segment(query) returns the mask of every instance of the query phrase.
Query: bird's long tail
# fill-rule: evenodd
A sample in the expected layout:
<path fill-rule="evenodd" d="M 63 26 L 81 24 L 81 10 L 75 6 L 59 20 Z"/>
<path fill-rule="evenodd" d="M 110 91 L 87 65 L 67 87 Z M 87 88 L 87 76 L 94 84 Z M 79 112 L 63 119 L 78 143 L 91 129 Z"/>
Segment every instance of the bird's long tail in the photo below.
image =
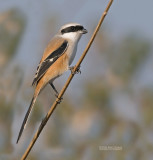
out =
<path fill-rule="evenodd" d="M 27 122 L 29 116 L 36 101 L 36 99 L 38 95 L 39 94 L 35 95 L 34 95 L 32 99 L 29 107 L 27 111 L 24 119 L 19 133 L 16 143 L 18 143 L 19 140 L 22 134 L 22 133 L 26 126 Z"/>

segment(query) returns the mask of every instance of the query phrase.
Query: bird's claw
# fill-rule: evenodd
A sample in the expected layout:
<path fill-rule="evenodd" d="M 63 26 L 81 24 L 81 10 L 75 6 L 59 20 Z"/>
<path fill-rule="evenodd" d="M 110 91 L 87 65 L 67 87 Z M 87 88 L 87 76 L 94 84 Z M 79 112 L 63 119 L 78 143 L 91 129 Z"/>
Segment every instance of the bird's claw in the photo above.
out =
<path fill-rule="evenodd" d="M 55 94 L 55 95 L 57 99 L 56 101 L 59 105 L 63 99 L 62 97 L 60 98 L 59 99 L 57 94 Z"/>
<path fill-rule="evenodd" d="M 75 72 L 74 70 L 75 66 L 71 66 L 73 67 L 69 67 L 69 68 L 71 72 L 71 74 L 74 74 L 72 75 L 80 73 L 81 75 L 80 65 L 76 70 Z"/>

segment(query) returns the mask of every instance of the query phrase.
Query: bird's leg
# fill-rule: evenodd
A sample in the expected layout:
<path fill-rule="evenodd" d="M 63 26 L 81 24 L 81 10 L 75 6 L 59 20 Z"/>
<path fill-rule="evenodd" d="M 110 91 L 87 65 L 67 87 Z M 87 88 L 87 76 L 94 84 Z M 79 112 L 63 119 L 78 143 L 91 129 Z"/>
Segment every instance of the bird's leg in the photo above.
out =
<path fill-rule="evenodd" d="M 56 94 L 55 95 L 57 98 L 59 94 L 52 82 L 49 82 L 49 84 L 50 84 L 52 88 L 55 92 Z"/>
<path fill-rule="evenodd" d="M 80 65 L 76 70 L 75 72 L 74 69 L 75 66 L 71 66 L 73 67 L 69 67 L 69 69 L 71 72 L 71 74 L 75 75 L 73 74 L 77 74 L 80 73 L 81 75 Z"/>
<path fill-rule="evenodd" d="M 49 83 L 53 89 L 56 93 L 55 95 L 57 99 L 58 98 L 58 99 L 57 103 L 60 104 L 63 98 L 61 98 L 63 97 L 59 98 L 58 97 L 59 94 L 52 82 L 49 82 Z"/>

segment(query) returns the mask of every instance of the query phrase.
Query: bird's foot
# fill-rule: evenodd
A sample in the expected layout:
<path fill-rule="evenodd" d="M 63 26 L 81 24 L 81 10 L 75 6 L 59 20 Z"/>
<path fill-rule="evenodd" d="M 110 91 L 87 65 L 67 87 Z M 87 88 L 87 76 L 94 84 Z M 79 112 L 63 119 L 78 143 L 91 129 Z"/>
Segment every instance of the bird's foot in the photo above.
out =
<path fill-rule="evenodd" d="M 55 94 L 56 99 L 57 98 L 56 102 L 59 104 L 60 104 L 63 99 L 63 97 L 59 98 L 58 99 L 59 94 Z"/>
<path fill-rule="evenodd" d="M 76 70 L 75 72 L 74 70 L 75 66 L 71 66 L 73 67 L 69 67 L 69 70 L 72 72 L 70 73 L 74 75 L 80 73 L 81 75 L 80 65 Z"/>

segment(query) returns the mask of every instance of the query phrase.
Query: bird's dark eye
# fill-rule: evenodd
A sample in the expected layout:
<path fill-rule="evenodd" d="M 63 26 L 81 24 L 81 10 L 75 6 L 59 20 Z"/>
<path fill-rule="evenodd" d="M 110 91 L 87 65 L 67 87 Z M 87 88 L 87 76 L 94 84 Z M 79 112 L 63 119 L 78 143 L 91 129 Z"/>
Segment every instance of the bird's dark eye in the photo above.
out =
<path fill-rule="evenodd" d="M 75 31 L 75 27 L 73 25 L 71 28 L 72 31 Z"/>

